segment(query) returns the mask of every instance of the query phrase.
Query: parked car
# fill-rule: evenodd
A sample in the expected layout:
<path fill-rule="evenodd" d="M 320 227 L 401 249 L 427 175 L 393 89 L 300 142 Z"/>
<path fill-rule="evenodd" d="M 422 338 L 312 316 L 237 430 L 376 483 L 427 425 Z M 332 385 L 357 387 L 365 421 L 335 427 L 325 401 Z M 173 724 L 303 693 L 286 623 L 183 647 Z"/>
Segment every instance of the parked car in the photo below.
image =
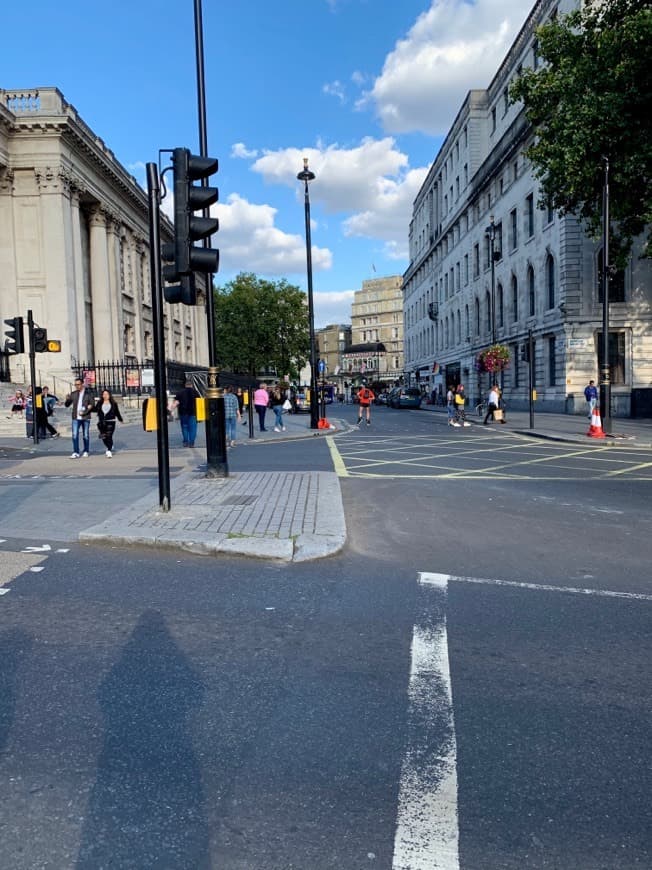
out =
<path fill-rule="evenodd" d="M 419 388 L 413 387 L 396 387 L 390 393 L 388 400 L 389 407 L 398 408 L 420 408 L 423 397 Z"/>
<path fill-rule="evenodd" d="M 388 405 L 388 398 L 389 394 L 388 391 L 383 391 L 377 395 L 375 400 L 375 404 L 380 405 Z"/>

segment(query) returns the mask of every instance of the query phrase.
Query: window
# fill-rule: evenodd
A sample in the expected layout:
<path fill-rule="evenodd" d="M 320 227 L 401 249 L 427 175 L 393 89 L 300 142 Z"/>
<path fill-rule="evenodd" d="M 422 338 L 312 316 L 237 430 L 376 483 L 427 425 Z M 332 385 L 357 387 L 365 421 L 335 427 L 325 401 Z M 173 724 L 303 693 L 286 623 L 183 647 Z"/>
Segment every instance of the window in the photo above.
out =
<path fill-rule="evenodd" d="M 496 107 L 494 106 L 491 110 L 491 129 L 492 133 L 495 132 L 496 128 Z"/>
<path fill-rule="evenodd" d="M 506 86 L 503 90 L 503 115 L 507 114 L 509 107 L 509 96 L 508 89 Z"/>
<path fill-rule="evenodd" d="M 469 282 L 469 259 L 468 254 L 464 254 L 464 281 L 465 287 Z"/>
<path fill-rule="evenodd" d="M 467 304 L 465 307 L 465 337 L 467 341 L 470 340 L 470 329 L 469 312 L 469 308 Z"/>
<path fill-rule="evenodd" d="M 513 209 L 510 213 L 510 250 L 515 250 L 518 245 L 518 220 L 517 209 Z"/>
<path fill-rule="evenodd" d="M 532 193 L 526 197 L 525 206 L 525 230 L 527 238 L 531 238 L 534 234 L 534 198 Z"/>
<path fill-rule="evenodd" d="M 512 167 L 513 171 L 513 181 L 516 181 L 518 177 L 518 160 L 514 160 Z"/>
<path fill-rule="evenodd" d="M 480 271 L 480 263 L 479 244 L 475 243 L 473 250 L 473 277 L 478 279 Z"/>
<path fill-rule="evenodd" d="M 553 223 L 554 218 L 554 209 L 552 204 L 549 199 L 546 206 L 546 218 L 547 224 Z"/>
<path fill-rule="evenodd" d="M 555 304 L 555 272 L 554 259 L 552 255 L 548 254 L 546 261 L 546 272 L 547 294 L 548 309 L 554 308 Z"/>
<path fill-rule="evenodd" d="M 458 291 L 460 290 L 461 286 L 461 271 L 460 262 L 457 262 L 456 267 L 456 287 Z"/>
<path fill-rule="evenodd" d="M 466 187 L 468 184 L 468 164 L 464 164 L 464 186 Z"/>
<path fill-rule="evenodd" d="M 476 336 L 480 336 L 480 303 L 478 298 L 476 296 L 475 303 L 475 332 Z"/>
<path fill-rule="evenodd" d="M 612 385 L 626 385 L 626 378 L 625 335 L 624 331 L 618 332 L 613 332 L 609 331 L 609 358 L 610 380 Z M 596 334 L 598 365 L 598 371 L 601 370 L 603 363 L 603 347 L 602 332 Z"/>
<path fill-rule="evenodd" d="M 533 267 L 530 265 L 527 272 L 528 300 L 528 308 L 529 316 L 532 317 L 535 315 L 535 280 Z"/>
<path fill-rule="evenodd" d="M 556 386 L 556 345 L 555 336 L 548 338 L 548 382 L 550 386 Z"/>
<path fill-rule="evenodd" d="M 539 44 L 538 39 L 534 39 L 532 47 L 533 59 L 533 68 L 534 70 L 538 69 L 539 65 L 540 56 L 539 55 Z"/>
<path fill-rule="evenodd" d="M 497 324 L 501 329 L 504 325 L 504 309 L 503 288 L 501 283 L 498 283 L 496 292 L 497 306 L 496 314 L 497 316 Z"/>
<path fill-rule="evenodd" d="M 516 276 L 512 274 L 511 283 L 512 307 L 512 318 L 513 322 L 518 322 L 518 284 Z"/>
<path fill-rule="evenodd" d="M 468 130 L 466 124 L 463 129 L 463 143 L 465 149 L 468 145 Z"/>
<path fill-rule="evenodd" d="M 609 302 L 614 303 L 625 302 L 625 272 L 621 269 L 610 274 L 609 285 Z M 602 303 L 604 298 L 603 275 L 603 249 L 601 248 L 598 253 L 597 258 L 597 276 L 598 292 L 597 297 L 600 304 Z"/>
<path fill-rule="evenodd" d="M 491 300 L 490 293 L 487 291 L 485 295 L 486 321 L 486 331 L 492 333 L 492 319 Z"/>

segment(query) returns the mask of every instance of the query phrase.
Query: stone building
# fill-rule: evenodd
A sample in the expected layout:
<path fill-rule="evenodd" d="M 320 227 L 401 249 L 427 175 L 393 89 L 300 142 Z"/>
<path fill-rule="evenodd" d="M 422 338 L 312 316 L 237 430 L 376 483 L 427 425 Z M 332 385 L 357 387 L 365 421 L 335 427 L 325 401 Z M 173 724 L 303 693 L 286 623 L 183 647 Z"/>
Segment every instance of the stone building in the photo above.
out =
<path fill-rule="evenodd" d="M 339 393 L 344 391 L 344 375 L 343 356 L 345 352 L 351 345 L 351 325 L 345 324 L 332 324 L 316 331 L 317 357 L 325 362 L 325 380 L 336 385 Z"/>
<path fill-rule="evenodd" d="M 98 136 L 85 123 L 55 87 L 28 91 L 0 90 L 0 305 L 3 319 L 32 312 L 35 323 L 48 329 L 48 336 L 62 341 L 62 353 L 37 355 L 38 376 L 70 377 L 71 366 L 88 361 L 151 360 L 153 353 L 152 297 L 150 278 L 148 196 Z M 164 305 L 166 357 L 193 365 L 206 363 L 208 353 L 204 306 Z M 16 378 L 29 367 L 26 355 L 11 357 L 9 361 Z M 162 241 L 171 240 L 171 224 L 162 219 Z"/>
<path fill-rule="evenodd" d="M 392 386 L 403 374 L 403 281 L 401 276 L 387 276 L 363 281 L 361 290 L 355 292 L 352 305 L 351 346 L 343 355 L 344 371 L 355 384 L 363 378 L 380 386 Z"/>
<path fill-rule="evenodd" d="M 473 401 L 485 393 L 493 376 L 476 371 L 477 354 L 495 341 L 508 346 L 512 360 L 502 375 L 505 395 L 511 407 L 524 407 L 528 402 L 529 368 L 521 357 L 530 332 L 534 342 L 533 379 L 539 410 L 584 412 L 583 388 L 591 377 L 599 382 L 602 327 L 601 244 L 588 238 L 577 220 L 538 206 L 539 187 L 524 153 L 533 136 L 521 105 L 509 103 L 508 87 L 521 68 L 539 65 L 535 28 L 554 14 L 571 11 L 577 0 L 538 0 L 487 90 L 469 91 L 414 203 L 409 233 L 410 264 L 404 276 L 405 339 L 406 369 L 412 378 L 428 376 L 428 390 L 462 382 Z M 650 262 L 639 258 L 640 244 L 623 272 L 616 276 L 610 287 L 609 333 L 613 415 L 652 413 L 652 299 Z"/>

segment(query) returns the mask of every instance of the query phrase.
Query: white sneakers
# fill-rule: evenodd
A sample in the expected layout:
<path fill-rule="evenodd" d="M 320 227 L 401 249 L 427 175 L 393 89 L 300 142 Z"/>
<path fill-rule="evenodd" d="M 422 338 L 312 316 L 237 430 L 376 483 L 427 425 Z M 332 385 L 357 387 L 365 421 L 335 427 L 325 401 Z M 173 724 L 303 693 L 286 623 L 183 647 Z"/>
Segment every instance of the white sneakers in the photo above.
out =
<path fill-rule="evenodd" d="M 279 427 L 275 426 L 274 429 L 275 432 L 279 432 L 282 430 Z"/>
<path fill-rule="evenodd" d="M 87 458 L 89 457 L 89 453 L 86 451 L 84 451 L 82 455 L 82 458 Z"/>
<path fill-rule="evenodd" d="M 75 459 L 79 458 L 80 456 L 78 453 L 74 452 L 73 451 L 70 458 Z"/>
<path fill-rule="evenodd" d="M 454 427 L 460 427 L 460 424 L 454 421 L 449 421 L 448 425 Z"/>
<path fill-rule="evenodd" d="M 112 451 L 107 449 L 105 453 L 106 457 L 108 458 L 112 458 Z"/>

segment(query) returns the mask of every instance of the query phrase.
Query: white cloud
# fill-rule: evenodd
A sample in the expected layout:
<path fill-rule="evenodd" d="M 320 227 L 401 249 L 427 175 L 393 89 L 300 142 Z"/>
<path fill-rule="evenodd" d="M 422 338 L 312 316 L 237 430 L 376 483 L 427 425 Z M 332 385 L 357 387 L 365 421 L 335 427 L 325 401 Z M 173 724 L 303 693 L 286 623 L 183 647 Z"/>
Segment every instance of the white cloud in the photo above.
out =
<path fill-rule="evenodd" d="M 320 292 L 313 292 L 313 298 L 316 328 L 321 328 L 327 325 L 337 323 L 351 323 L 351 308 L 354 296 L 354 290 L 348 291 Z"/>
<path fill-rule="evenodd" d="M 219 218 L 220 224 L 219 232 L 214 243 L 220 250 L 220 272 L 234 273 L 245 271 L 268 275 L 303 274 L 306 269 L 306 254 L 305 237 L 286 233 L 275 226 L 276 209 L 268 205 L 253 204 L 233 193 L 226 203 L 215 204 L 210 212 Z M 312 245 L 312 270 L 317 271 L 330 269 L 332 265 L 332 253 L 327 249 Z"/>
<path fill-rule="evenodd" d="M 317 177 L 310 185 L 311 202 L 320 205 L 326 213 L 344 215 L 343 231 L 346 236 L 361 236 L 380 239 L 390 244 L 387 253 L 394 259 L 407 257 L 407 234 L 412 212 L 413 201 L 427 173 L 427 168 L 409 169 L 407 156 L 396 148 L 395 141 L 388 137 L 381 140 L 366 138 L 356 147 L 347 149 L 334 145 L 328 147 L 299 149 L 290 148 L 275 152 L 268 152 L 254 163 L 253 169 L 261 174 L 265 181 L 295 187 L 299 196 L 302 189 L 295 176 L 303 165 L 303 157 L 309 158 L 309 167 Z"/>
<path fill-rule="evenodd" d="M 530 4 L 517 0 L 433 0 L 431 8 L 420 16 L 405 38 L 399 41 L 387 57 L 381 74 L 359 102 L 358 107 L 373 105 L 385 129 L 392 133 L 420 131 L 433 135 L 441 135 L 447 132 L 468 91 L 475 88 L 486 88 L 494 75 L 530 10 Z"/>
<path fill-rule="evenodd" d="M 339 101 L 343 105 L 346 101 L 346 96 L 344 87 L 338 79 L 332 82 L 324 84 L 321 91 L 327 95 L 336 97 Z"/>
<path fill-rule="evenodd" d="M 231 157 L 238 159 L 252 159 L 257 157 L 259 152 L 256 150 L 251 150 L 247 149 L 244 143 L 236 143 L 232 145 L 231 152 Z"/>

